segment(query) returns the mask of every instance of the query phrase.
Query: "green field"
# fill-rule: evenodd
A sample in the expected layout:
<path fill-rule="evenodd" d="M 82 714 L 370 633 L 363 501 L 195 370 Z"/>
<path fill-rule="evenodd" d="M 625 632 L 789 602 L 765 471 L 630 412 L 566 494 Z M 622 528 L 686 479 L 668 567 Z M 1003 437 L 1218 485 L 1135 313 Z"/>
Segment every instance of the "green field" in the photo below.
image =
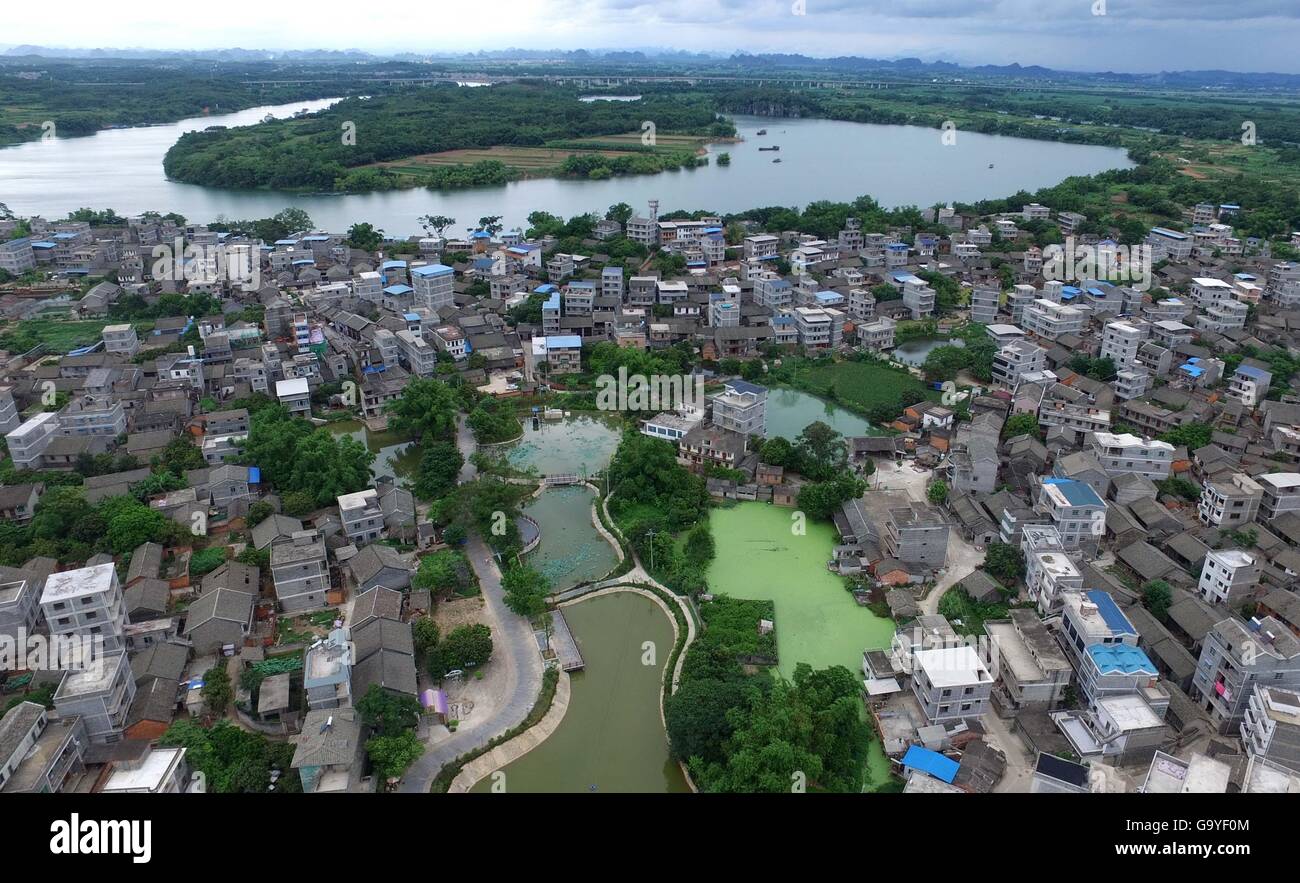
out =
<path fill-rule="evenodd" d="M 16 352 L 24 352 L 41 343 L 45 344 L 52 353 L 63 354 L 82 346 L 90 345 L 101 339 L 102 329 L 113 322 L 102 320 L 27 319 L 0 327 L 0 348 Z M 151 323 L 133 323 L 138 333 L 143 334 L 153 327 Z"/>
<path fill-rule="evenodd" d="M 848 361 L 821 365 L 810 363 L 798 366 L 794 369 L 794 385 L 800 388 L 863 412 L 877 406 L 897 403 L 903 393 L 910 390 L 927 396 L 929 391 L 921 381 L 904 372 L 877 363 Z"/>

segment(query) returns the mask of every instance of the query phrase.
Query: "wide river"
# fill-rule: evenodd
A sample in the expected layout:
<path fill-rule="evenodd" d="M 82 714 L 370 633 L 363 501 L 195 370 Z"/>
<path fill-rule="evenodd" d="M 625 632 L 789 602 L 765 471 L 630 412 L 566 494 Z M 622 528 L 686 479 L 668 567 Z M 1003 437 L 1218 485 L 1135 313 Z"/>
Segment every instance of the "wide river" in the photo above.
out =
<path fill-rule="evenodd" d="M 93 136 L 32 142 L 0 149 L 0 200 L 18 215 L 57 218 L 79 208 L 113 209 L 123 216 L 145 211 L 178 212 L 194 223 L 268 217 L 290 205 L 307 210 L 318 228 L 344 232 L 353 222 L 368 221 L 396 238 L 421 232 L 416 218 L 428 214 L 449 215 L 468 227 L 484 216 L 501 215 L 507 227 L 526 226 L 526 215 L 540 209 L 563 217 L 604 210 L 622 201 L 643 213 L 647 200 L 660 199 L 661 210 L 702 209 L 723 213 L 764 206 L 804 206 L 815 200 L 850 200 L 865 193 L 888 207 L 993 198 L 1056 184 L 1065 178 L 1133 165 L 1121 149 L 956 132 L 955 143 L 945 145 L 937 129 L 818 120 L 735 116 L 741 143 L 708 145 L 711 161 L 707 167 L 600 181 L 536 179 L 496 187 L 435 193 L 422 189 L 351 195 L 226 190 L 169 181 L 163 173 L 162 157 L 182 133 L 214 125 L 241 126 L 331 104 L 325 99 L 188 119 L 167 125 L 107 130 Z M 732 154 L 730 167 L 719 167 L 711 159 L 723 151 Z M 760 151 L 759 147 L 780 145 L 780 152 Z"/>

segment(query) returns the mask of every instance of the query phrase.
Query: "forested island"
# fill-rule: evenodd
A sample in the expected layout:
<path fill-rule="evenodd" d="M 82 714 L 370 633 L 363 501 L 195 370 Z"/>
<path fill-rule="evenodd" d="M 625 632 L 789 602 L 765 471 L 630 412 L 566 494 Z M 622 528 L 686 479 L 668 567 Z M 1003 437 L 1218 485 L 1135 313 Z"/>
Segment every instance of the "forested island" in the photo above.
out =
<path fill-rule="evenodd" d="M 634 101 L 580 101 L 577 89 L 525 82 L 482 87 L 442 85 L 401 89 L 377 96 L 348 98 L 319 113 L 247 127 L 186 133 L 163 159 L 166 173 L 176 180 L 213 186 L 355 192 L 421 186 L 439 189 L 497 184 L 533 173 L 595 178 L 648 172 L 693 165 L 703 139 L 733 136 L 735 127 L 717 114 L 715 102 L 706 95 L 686 90 L 663 90 Z M 481 151 L 496 147 L 501 156 L 431 156 L 452 151 Z"/>

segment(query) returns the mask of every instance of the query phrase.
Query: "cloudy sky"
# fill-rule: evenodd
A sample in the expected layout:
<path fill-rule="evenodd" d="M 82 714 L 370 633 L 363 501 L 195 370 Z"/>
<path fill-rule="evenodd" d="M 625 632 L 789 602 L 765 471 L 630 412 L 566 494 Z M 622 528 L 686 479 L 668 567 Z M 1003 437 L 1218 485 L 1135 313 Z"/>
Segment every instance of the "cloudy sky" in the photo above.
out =
<path fill-rule="evenodd" d="M 886 58 L 911 56 L 969 64 L 1037 64 L 1060 69 L 1134 71 L 1206 69 L 1300 73 L 1300 2 L 1296 0 L 492 0 L 470 3 L 434 0 L 418 4 L 366 4 L 321 0 L 306 5 L 247 0 L 228 0 L 200 8 L 192 5 L 106 4 L 100 0 L 60 0 L 56 19 L 40 4 L 24 3 L 7 10 L 0 42 L 75 48 L 106 47 L 180 48 L 357 49 L 373 52 L 436 52 L 510 48 L 672 48 L 700 51 L 792 52 L 818 56 L 853 55 Z"/>

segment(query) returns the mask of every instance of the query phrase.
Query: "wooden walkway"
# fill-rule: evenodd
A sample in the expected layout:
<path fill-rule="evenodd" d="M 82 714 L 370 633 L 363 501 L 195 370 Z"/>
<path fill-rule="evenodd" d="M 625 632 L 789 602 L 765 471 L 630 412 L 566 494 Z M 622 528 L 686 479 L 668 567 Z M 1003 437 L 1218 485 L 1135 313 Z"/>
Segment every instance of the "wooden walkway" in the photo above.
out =
<path fill-rule="evenodd" d="M 562 611 L 557 609 L 552 612 L 554 632 L 552 638 L 552 645 L 562 670 L 566 672 L 581 670 L 586 666 L 575 640 L 572 634 Z"/>

